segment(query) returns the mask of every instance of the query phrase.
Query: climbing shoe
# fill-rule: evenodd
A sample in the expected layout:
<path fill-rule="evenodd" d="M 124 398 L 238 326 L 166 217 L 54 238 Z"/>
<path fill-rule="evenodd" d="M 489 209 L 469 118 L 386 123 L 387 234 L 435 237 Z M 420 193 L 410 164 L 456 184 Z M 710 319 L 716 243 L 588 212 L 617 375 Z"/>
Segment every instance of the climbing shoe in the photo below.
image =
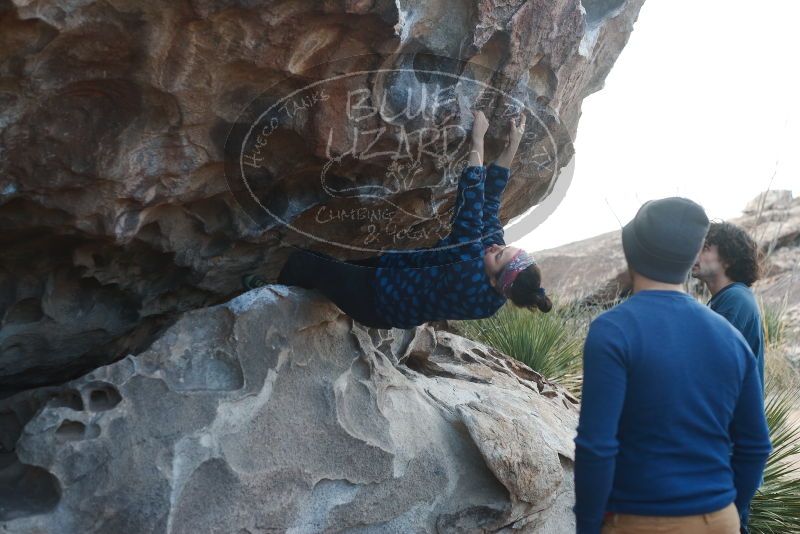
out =
<path fill-rule="evenodd" d="M 242 277 L 242 284 L 244 288 L 249 290 L 253 289 L 267 285 L 267 281 L 262 277 L 258 275 L 249 274 Z"/>

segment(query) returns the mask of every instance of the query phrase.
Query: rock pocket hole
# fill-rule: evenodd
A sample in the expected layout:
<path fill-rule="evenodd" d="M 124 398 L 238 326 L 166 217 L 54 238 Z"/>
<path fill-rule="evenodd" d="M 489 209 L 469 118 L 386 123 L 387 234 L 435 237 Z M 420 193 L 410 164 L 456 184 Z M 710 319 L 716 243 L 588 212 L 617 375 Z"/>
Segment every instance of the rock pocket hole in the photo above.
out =
<path fill-rule="evenodd" d="M 71 390 L 65 390 L 52 396 L 51 405 L 53 407 L 66 407 L 78 411 L 82 411 L 84 407 L 83 402 L 78 391 Z"/>
<path fill-rule="evenodd" d="M 46 513 L 54 509 L 60 500 L 61 494 L 58 480 L 49 472 L 41 467 L 24 464 L 20 462 L 15 453 L 2 453 L 0 457 L 0 522 L 9 521 L 14 519 Z"/>
<path fill-rule="evenodd" d="M 38 322 L 43 316 L 40 300 L 33 298 L 26 298 L 12 305 L 7 311 L 3 320 L 3 324 L 22 324 Z"/>
<path fill-rule="evenodd" d="M 104 411 L 114 408 L 122 399 L 118 391 L 114 386 L 109 384 L 92 389 L 89 395 L 89 408 L 93 411 Z"/>
<path fill-rule="evenodd" d="M 558 81 L 554 71 L 546 60 L 542 60 L 529 70 L 529 84 L 537 96 L 537 102 L 543 105 L 548 105 L 550 101 L 554 96 L 557 88 Z"/>
<path fill-rule="evenodd" d="M 83 439 L 86 428 L 84 424 L 78 421 L 66 420 L 65 419 L 56 431 L 56 436 L 60 443 Z"/>
<path fill-rule="evenodd" d="M 435 84 L 442 88 L 453 86 L 458 79 L 458 62 L 446 57 L 436 55 L 428 49 L 424 49 L 413 56 L 413 66 L 415 77 L 420 83 L 427 84 Z"/>

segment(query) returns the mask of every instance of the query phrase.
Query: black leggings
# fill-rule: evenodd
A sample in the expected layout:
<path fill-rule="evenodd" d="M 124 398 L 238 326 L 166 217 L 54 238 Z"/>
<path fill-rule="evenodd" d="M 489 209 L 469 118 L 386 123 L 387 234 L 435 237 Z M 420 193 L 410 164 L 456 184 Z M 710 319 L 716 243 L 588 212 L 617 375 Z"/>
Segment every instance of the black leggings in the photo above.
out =
<path fill-rule="evenodd" d="M 380 328 L 391 328 L 391 325 L 384 323 L 377 313 L 375 291 L 372 282 L 377 264 L 377 257 L 349 262 L 341 261 L 324 254 L 300 249 L 294 252 L 289 256 L 276 281 L 280 284 L 302 287 L 308 289 L 316 289 L 334 303 L 345 313 L 355 320 L 369 327 Z"/>

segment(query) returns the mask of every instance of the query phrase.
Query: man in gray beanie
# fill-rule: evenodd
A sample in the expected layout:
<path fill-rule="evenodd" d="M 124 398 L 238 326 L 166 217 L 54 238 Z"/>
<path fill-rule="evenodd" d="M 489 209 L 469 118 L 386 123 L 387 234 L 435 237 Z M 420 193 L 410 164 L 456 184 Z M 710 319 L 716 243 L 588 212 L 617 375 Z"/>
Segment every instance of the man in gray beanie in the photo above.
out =
<path fill-rule="evenodd" d="M 741 525 L 746 525 L 749 504 L 757 488 L 771 448 L 755 357 L 739 330 L 684 291 L 684 283 L 702 247 L 710 223 L 702 207 L 687 198 L 673 197 L 646 202 L 622 231 L 623 248 L 633 283 L 633 296 L 597 317 L 591 324 L 584 344 L 582 405 L 575 445 L 576 516 L 578 533 L 649 533 L 654 532 L 739 534 Z"/>

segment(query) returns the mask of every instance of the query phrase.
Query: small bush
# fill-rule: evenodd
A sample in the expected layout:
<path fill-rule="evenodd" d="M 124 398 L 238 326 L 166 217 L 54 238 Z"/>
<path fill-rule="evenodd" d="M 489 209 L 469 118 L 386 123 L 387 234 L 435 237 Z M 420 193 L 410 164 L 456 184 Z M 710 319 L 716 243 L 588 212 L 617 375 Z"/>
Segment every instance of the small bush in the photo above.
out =
<path fill-rule="evenodd" d="M 761 310 L 762 320 L 762 324 L 765 346 L 769 348 L 775 348 L 780 346 L 785 340 L 786 324 L 786 307 L 785 302 L 781 305 L 767 304 L 763 299 L 759 299 L 759 305 Z"/>
<path fill-rule="evenodd" d="M 549 313 L 533 312 L 507 305 L 491 318 L 474 321 L 466 321 L 459 323 L 458 327 L 467 337 L 486 344 L 524 363 L 547 378 L 562 385 L 576 395 L 580 392 L 582 353 L 582 346 L 585 335 L 581 312 L 580 308 L 555 306 Z"/>

